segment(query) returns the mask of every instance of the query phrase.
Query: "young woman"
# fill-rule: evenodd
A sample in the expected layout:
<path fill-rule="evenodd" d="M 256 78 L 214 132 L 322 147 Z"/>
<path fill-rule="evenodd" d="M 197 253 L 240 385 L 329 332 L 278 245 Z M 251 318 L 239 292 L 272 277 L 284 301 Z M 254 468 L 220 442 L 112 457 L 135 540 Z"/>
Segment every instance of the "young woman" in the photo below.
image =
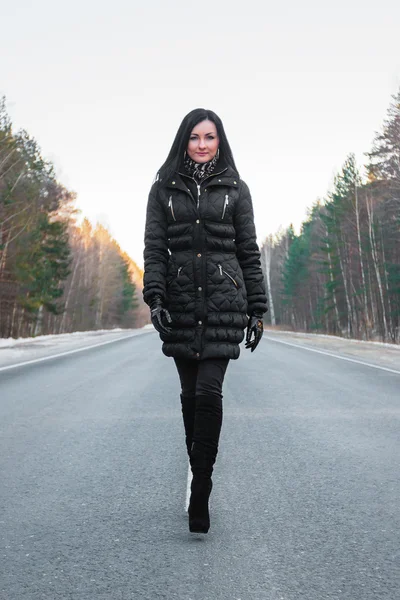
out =
<path fill-rule="evenodd" d="M 239 346 L 247 326 L 245 347 L 254 351 L 263 333 L 263 315 L 267 310 L 267 301 L 256 236 L 251 196 L 247 185 L 239 176 L 221 119 L 211 110 L 195 109 L 183 119 L 166 160 L 159 170 L 149 194 L 145 232 L 143 297 L 151 310 L 151 319 L 163 342 L 162 350 L 165 355 L 174 358 L 181 384 L 181 402 L 187 449 L 193 475 L 188 513 L 190 531 L 207 533 L 210 523 L 208 503 L 212 485 L 211 477 L 217 453 L 222 420 L 222 386 L 229 360 L 239 358 Z"/>

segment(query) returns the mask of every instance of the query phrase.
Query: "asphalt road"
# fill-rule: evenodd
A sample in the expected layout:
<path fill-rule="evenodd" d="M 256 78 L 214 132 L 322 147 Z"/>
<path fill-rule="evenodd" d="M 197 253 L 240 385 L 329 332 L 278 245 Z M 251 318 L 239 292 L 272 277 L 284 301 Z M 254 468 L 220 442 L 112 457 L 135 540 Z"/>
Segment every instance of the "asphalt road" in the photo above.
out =
<path fill-rule="evenodd" d="M 147 333 L 85 351 L 0 372 L 0 600 L 156 600 L 384 600 L 400 599 L 400 392 L 400 375 L 305 350 L 299 345 L 288 346 L 266 336 L 253 354 L 242 349 L 242 358 L 229 364 L 224 387 L 224 422 L 211 502 L 212 526 L 208 536 L 189 535 L 184 507 L 187 482 L 187 461 L 180 413 L 178 380 L 173 361 L 162 355 L 157 334 Z"/>

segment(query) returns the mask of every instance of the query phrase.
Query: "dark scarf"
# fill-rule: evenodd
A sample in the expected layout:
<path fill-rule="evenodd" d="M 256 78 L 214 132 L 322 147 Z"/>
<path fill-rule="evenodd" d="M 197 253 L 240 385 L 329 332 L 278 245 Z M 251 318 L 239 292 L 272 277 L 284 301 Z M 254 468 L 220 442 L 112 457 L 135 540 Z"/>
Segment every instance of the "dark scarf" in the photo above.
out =
<path fill-rule="evenodd" d="M 187 173 L 192 177 L 196 179 L 196 181 L 200 181 L 213 172 L 215 168 L 218 161 L 219 152 L 217 152 L 215 156 L 209 161 L 205 163 L 197 163 L 193 160 L 186 153 L 184 160 L 184 168 Z"/>

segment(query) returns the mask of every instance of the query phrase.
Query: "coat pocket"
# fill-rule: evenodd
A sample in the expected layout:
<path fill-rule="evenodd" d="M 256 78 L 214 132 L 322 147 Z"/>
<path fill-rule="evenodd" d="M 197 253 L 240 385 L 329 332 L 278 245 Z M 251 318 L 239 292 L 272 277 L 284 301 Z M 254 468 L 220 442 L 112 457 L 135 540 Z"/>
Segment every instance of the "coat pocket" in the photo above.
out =
<path fill-rule="evenodd" d="M 177 269 L 175 268 L 173 272 L 169 278 L 168 279 L 168 284 L 170 287 L 174 281 L 179 280 L 182 272 L 183 267 L 181 266 L 180 265 Z"/>
<path fill-rule="evenodd" d="M 168 206 L 171 212 L 172 218 L 173 216 L 174 221 L 176 221 L 175 212 L 174 214 L 173 199 L 171 194 L 169 197 L 169 199 Z"/>
<path fill-rule="evenodd" d="M 226 271 L 227 270 L 223 268 L 222 264 L 218 263 L 217 265 L 220 272 L 221 277 L 225 277 L 229 279 L 233 284 L 236 288 L 239 288 L 239 285 L 235 278 Z"/>
<path fill-rule="evenodd" d="M 229 196 L 227 193 L 225 196 L 223 208 L 221 218 L 221 220 L 223 220 L 225 216 L 226 210 L 228 206 L 229 202 Z"/>

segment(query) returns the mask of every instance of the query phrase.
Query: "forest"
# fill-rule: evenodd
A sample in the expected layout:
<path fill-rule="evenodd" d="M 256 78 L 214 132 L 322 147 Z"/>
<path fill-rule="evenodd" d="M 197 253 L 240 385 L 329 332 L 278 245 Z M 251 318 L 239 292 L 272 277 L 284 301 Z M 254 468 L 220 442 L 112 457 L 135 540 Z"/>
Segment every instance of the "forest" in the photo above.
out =
<path fill-rule="evenodd" d="M 381 131 L 376 134 L 362 169 L 357 165 L 353 154 L 348 155 L 325 198 L 319 199 L 312 204 L 297 236 L 292 226 L 268 236 L 260 248 L 269 302 L 266 321 L 270 326 L 299 331 L 331 334 L 344 337 L 400 343 L 400 91 L 392 99 Z M 137 265 L 119 246 L 104 226 L 93 226 L 86 217 L 78 225 L 78 211 L 75 207 L 76 195 L 58 182 L 52 162 L 44 160 L 37 142 L 24 130 L 14 132 L 5 101 L 0 99 L 0 337 L 22 337 L 100 329 L 141 327 L 150 318 L 141 294 L 143 273 Z"/>
<path fill-rule="evenodd" d="M 290 330 L 331 334 L 348 338 L 400 343 L 400 91 L 392 99 L 381 131 L 376 133 L 370 151 L 365 153 L 366 159 L 362 175 L 353 154 L 348 155 L 339 173 L 335 175 L 333 187 L 323 199 L 319 199 L 311 206 L 297 236 L 292 226 L 267 238 L 262 246 L 262 256 L 269 301 L 268 323 Z"/>
<path fill-rule="evenodd" d="M 57 181 L 53 164 L 43 159 L 37 142 L 24 131 L 14 132 L 6 107 L 6 102 L 4 97 L 0 101 L 0 337 L 22 337 L 98 329 L 127 328 L 143 325 L 146 320 L 146 312 L 137 289 L 143 273 L 101 224 L 94 226 L 85 218 L 79 226 L 77 220 L 79 211 L 75 207 L 75 195 Z"/>

